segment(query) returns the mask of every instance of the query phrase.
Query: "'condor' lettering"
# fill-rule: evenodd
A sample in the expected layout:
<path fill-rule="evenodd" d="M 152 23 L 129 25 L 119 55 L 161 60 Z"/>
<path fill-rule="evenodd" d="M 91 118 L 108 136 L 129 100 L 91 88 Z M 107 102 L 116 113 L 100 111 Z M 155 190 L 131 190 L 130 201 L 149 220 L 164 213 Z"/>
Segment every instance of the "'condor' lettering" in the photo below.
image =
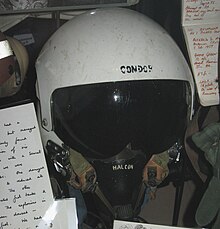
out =
<path fill-rule="evenodd" d="M 121 73 L 126 74 L 126 73 L 130 74 L 135 73 L 149 73 L 151 72 L 153 68 L 152 65 L 129 65 L 125 66 L 123 65 L 120 67 Z"/>

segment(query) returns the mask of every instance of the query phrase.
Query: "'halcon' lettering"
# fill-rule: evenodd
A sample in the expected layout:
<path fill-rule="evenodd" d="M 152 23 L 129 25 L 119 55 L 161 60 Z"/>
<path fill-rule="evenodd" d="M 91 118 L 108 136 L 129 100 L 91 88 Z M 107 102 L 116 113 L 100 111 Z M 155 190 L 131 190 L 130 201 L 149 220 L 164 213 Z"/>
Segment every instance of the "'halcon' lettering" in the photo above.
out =
<path fill-rule="evenodd" d="M 134 169 L 132 164 L 127 164 L 123 165 L 113 165 L 112 168 L 113 171 L 118 170 L 133 170 Z"/>

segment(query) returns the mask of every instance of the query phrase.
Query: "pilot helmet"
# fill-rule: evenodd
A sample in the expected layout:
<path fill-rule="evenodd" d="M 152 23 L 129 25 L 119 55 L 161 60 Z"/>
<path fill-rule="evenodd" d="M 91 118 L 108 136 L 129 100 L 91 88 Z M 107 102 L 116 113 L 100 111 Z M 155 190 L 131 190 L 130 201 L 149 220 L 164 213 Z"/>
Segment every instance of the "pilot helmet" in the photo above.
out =
<path fill-rule="evenodd" d="M 0 32 L 0 98 L 3 98 L 15 95 L 21 88 L 22 85 L 25 78 L 28 66 L 29 61 L 28 54 L 26 49 L 21 42 L 15 39 L 16 38 L 9 37 Z"/>
<path fill-rule="evenodd" d="M 170 147 L 183 135 L 186 124 L 193 114 L 194 84 L 190 69 L 178 46 L 164 29 L 150 18 L 133 10 L 122 8 L 106 8 L 90 10 L 75 17 L 64 24 L 51 36 L 42 49 L 36 62 L 37 82 L 37 95 L 39 99 L 39 118 L 41 125 L 42 139 L 45 145 L 49 139 L 59 144 L 64 144 L 76 150 L 88 158 L 106 159 L 116 155 L 124 149 L 127 145 L 136 150 L 140 149 L 148 154 L 162 152 Z"/>

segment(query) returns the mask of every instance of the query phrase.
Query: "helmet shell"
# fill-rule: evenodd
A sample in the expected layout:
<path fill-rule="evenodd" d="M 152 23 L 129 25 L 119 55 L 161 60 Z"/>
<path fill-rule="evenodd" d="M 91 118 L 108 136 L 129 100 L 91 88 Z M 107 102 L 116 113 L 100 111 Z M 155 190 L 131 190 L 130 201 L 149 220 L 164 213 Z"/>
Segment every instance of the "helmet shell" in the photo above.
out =
<path fill-rule="evenodd" d="M 55 89 L 72 86 L 108 82 L 139 80 L 148 80 L 171 79 L 185 81 L 189 82 L 191 89 L 191 109 L 192 107 L 194 88 L 193 79 L 189 67 L 177 45 L 166 31 L 154 21 L 142 14 L 132 10 L 121 8 L 107 8 L 89 11 L 78 16 L 67 22 L 57 30 L 47 42 L 43 48 L 36 62 L 37 80 L 37 93 L 40 100 L 40 105 L 42 117 L 44 121 L 44 128 L 49 131 L 52 130 L 51 112 L 51 95 Z"/>

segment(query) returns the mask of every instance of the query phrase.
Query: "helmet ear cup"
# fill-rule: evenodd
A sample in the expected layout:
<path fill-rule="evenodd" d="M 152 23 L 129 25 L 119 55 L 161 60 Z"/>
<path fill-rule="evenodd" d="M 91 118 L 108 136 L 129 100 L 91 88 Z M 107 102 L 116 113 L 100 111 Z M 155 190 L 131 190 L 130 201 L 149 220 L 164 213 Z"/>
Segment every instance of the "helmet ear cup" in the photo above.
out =
<path fill-rule="evenodd" d="M 17 62 L 18 62 L 19 71 L 22 79 L 21 81 L 22 83 L 27 72 L 29 61 L 29 59 L 28 54 L 26 49 L 22 44 L 22 43 L 17 40 L 16 39 L 11 37 L 7 37 L 8 40 L 10 45 L 11 45 L 13 51 Z"/>
<path fill-rule="evenodd" d="M 8 41 L 6 37 L 3 33 L 0 32 L 0 86 L 6 82 L 13 74 L 14 73 L 15 63 L 13 55 L 13 52 Z"/>
<path fill-rule="evenodd" d="M 27 72 L 28 65 L 29 61 L 28 54 L 26 48 L 17 40 L 11 37 L 6 37 L 11 48 L 13 52 L 13 56 L 10 57 L 13 59 L 13 65 L 11 65 L 10 70 L 12 74 L 7 78 L 1 86 L 0 84 L 0 97 L 6 97 L 11 96 L 17 93 L 20 89 L 22 85 Z"/>

